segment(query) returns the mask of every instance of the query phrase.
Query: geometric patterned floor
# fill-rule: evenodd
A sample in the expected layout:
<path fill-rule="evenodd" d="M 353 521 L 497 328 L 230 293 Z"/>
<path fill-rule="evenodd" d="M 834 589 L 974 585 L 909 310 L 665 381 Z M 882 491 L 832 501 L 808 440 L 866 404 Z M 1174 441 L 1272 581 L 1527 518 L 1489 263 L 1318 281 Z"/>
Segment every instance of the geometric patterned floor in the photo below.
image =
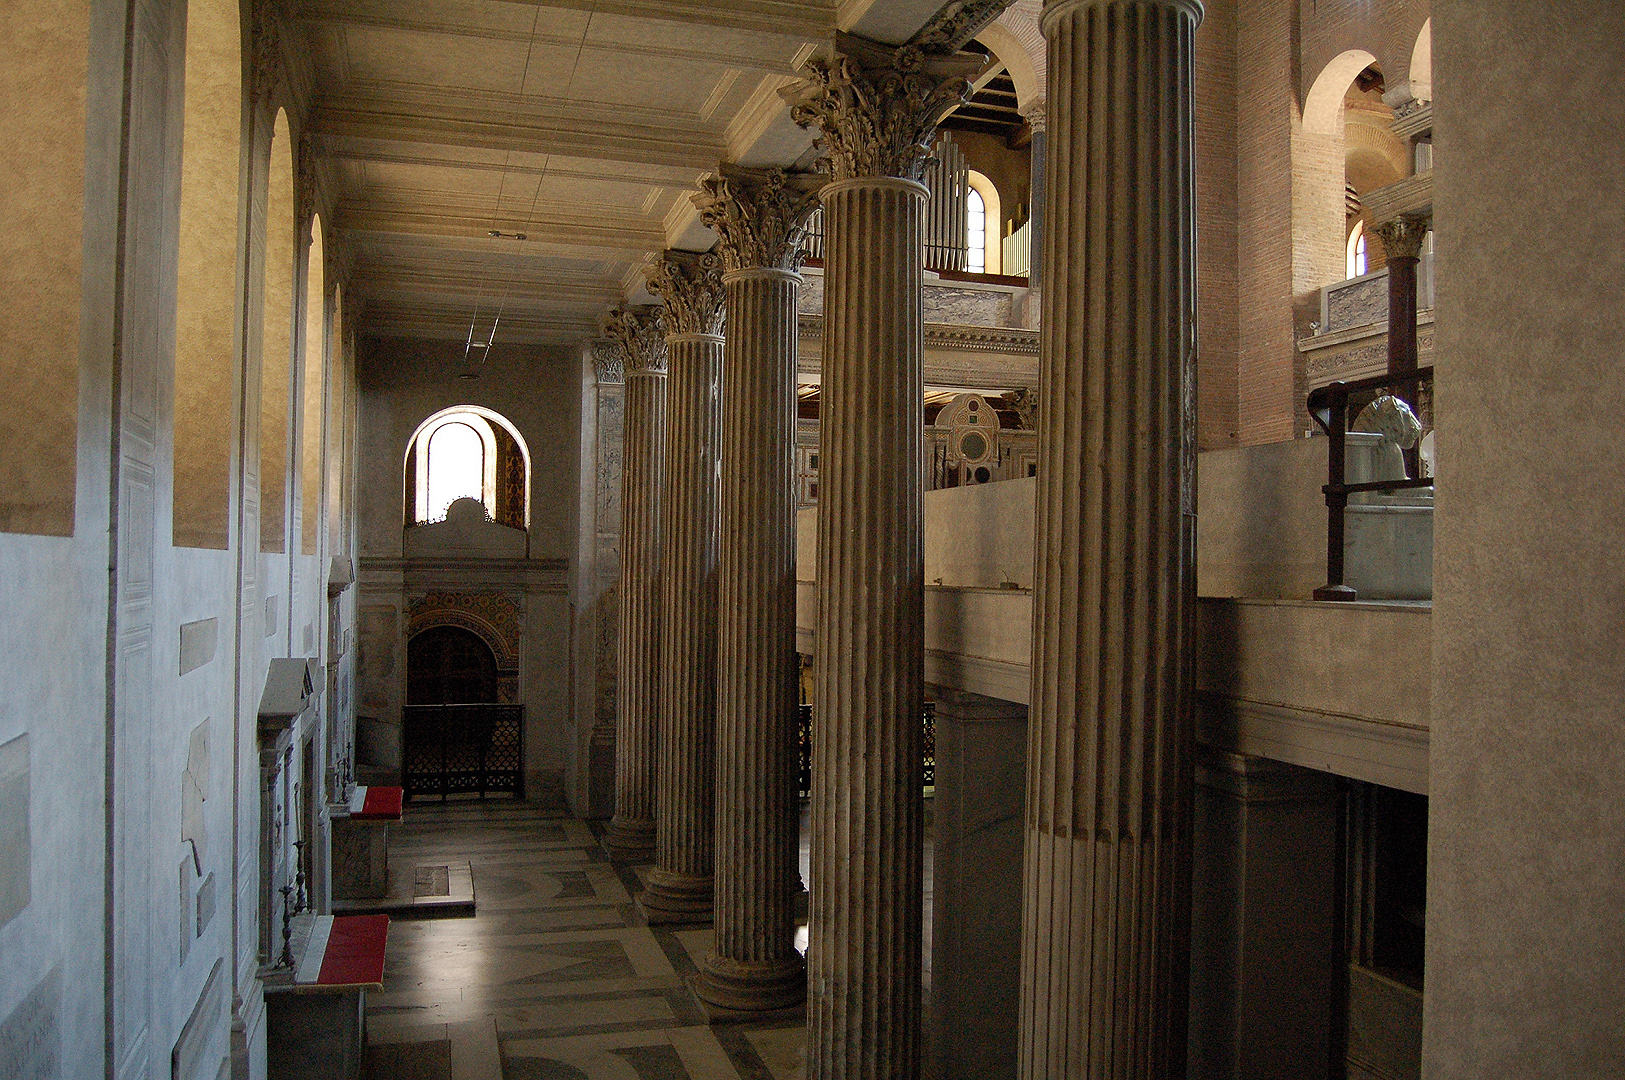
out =
<path fill-rule="evenodd" d="M 378 1080 L 789 1080 L 804 1052 L 804 1025 L 706 1025 L 683 981 L 710 946 L 710 929 L 673 930 L 632 925 L 631 894 L 640 887 L 634 871 L 612 867 L 587 823 L 541 813 L 524 803 L 495 801 L 482 804 L 414 805 L 390 832 L 390 864 L 399 868 L 466 860 L 472 863 L 478 913 L 472 918 L 394 919 L 390 926 L 383 990 L 367 994 L 368 1076 Z"/>

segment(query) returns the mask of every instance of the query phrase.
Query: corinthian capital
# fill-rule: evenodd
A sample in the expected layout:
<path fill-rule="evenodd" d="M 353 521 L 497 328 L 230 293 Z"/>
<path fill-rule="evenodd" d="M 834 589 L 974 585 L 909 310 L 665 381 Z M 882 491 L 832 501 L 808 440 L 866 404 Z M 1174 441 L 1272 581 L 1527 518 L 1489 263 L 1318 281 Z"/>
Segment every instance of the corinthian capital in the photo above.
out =
<path fill-rule="evenodd" d="M 667 250 L 645 270 L 649 291 L 663 299 L 665 306 L 664 321 L 667 334 L 721 334 L 723 325 L 725 292 L 721 279 L 721 260 L 714 254 Z"/>
<path fill-rule="evenodd" d="M 625 351 L 621 345 L 611 340 L 594 340 L 590 345 L 596 381 L 601 385 L 623 383 L 625 371 Z"/>
<path fill-rule="evenodd" d="M 1397 219 L 1379 224 L 1373 230 L 1382 241 L 1387 258 L 1419 258 L 1423 242 L 1430 225 L 1428 218 L 1407 215 Z"/>
<path fill-rule="evenodd" d="M 603 319 L 603 330 L 606 336 L 618 344 L 625 354 L 625 374 L 665 374 L 667 365 L 667 348 L 663 331 L 660 307 L 656 305 L 641 305 L 634 307 L 616 307 Z"/>
<path fill-rule="evenodd" d="M 809 174 L 787 174 L 781 170 L 754 170 L 723 164 L 718 174 L 701 178 L 700 191 L 691 197 L 703 223 L 719 234 L 722 262 L 726 271 L 762 268 L 798 271 L 803 254 L 801 243 L 809 217 L 818 204 L 817 190 L 825 178 Z"/>
<path fill-rule="evenodd" d="M 803 128 L 818 124 L 826 166 L 837 181 L 865 177 L 894 177 L 918 181 L 922 178 L 937 124 L 967 97 L 970 77 L 982 66 L 980 58 L 959 54 L 945 56 L 928 54 L 917 46 L 888 47 L 849 35 L 837 35 L 837 53 L 832 60 L 813 58 L 804 67 L 806 78 L 779 91 L 791 107 L 791 119 Z"/>

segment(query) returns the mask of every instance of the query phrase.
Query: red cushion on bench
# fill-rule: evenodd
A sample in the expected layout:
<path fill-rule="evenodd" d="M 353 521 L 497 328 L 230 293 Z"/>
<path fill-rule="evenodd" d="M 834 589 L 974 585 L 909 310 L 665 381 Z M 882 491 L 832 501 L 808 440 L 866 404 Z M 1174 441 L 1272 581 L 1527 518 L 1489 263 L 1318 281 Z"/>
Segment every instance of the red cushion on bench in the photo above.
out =
<path fill-rule="evenodd" d="M 361 812 L 351 816 L 356 819 L 376 819 L 399 820 L 403 812 L 403 789 L 398 786 L 369 786 Z"/>
<path fill-rule="evenodd" d="M 380 985 L 382 981 L 389 920 L 387 915 L 335 916 L 317 981 L 317 985 Z"/>

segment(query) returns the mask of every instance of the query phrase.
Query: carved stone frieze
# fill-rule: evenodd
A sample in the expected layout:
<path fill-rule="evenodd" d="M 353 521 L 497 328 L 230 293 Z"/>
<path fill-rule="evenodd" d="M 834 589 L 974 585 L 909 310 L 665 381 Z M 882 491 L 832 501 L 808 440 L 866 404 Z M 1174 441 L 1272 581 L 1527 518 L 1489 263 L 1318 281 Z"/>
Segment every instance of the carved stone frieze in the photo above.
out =
<path fill-rule="evenodd" d="M 725 291 L 721 278 L 723 261 L 713 253 L 696 253 L 668 250 L 644 270 L 649 291 L 662 299 L 665 305 L 664 323 L 667 334 L 721 334 L 725 315 Z"/>
<path fill-rule="evenodd" d="M 1429 221 L 1423 217 L 1407 215 L 1378 225 L 1373 230 L 1381 240 L 1388 258 L 1419 258 L 1422 245 L 1429 227 Z"/>
<path fill-rule="evenodd" d="M 296 218 L 298 225 L 298 235 L 302 243 L 309 238 L 313 218 L 318 210 L 318 188 L 316 151 L 313 139 L 308 129 L 301 132 L 297 145 L 295 190 Z"/>
<path fill-rule="evenodd" d="M 273 0 L 254 0 L 251 13 L 251 82 L 253 99 L 257 102 L 269 100 L 282 74 L 279 26 L 277 12 L 279 5 Z"/>
<path fill-rule="evenodd" d="M 625 363 L 624 372 L 628 374 L 666 373 L 667 351 L 662 323 L 662 314 L 659 305 L 640 305 L 635 307 L 616 307 L 603 320 L 603 332 L 622 349 Z"/>
<path fill-rule="evenodd" d="M 624 382 L 625 372 L 625 356 L 622 346 L 615 341 L 605 340 L 595 340 L 590 343 L 596 380 L 600 384 L 619 384 Z"/>
<path fill-rule="evenodd" d="M 821 163 L 837 181 L 871 177 L 891 177 L 921 181 L 937 125 L 946 114 L 965 100 L 980 59 L 966 55 L 934 56 L 915 45 L 892 48 L 849 35 L 838 35 L 834 59 L 813 58 L 805 65 L 806 78 L 779 91 L 791 107 L 791 119 L 801 127 L 819 126 L 822 153 Z"/>
<path fill-rule="evenodd" d="M 1035 330 L 1013 327 L 970 326 L 933 323 L 925 323 L 923 329 L 924 344 L 929 348 L 943 348 L 981 352 L 992 352 L 1037 357 L 1039 350 L 1039 333 Z M 824 321 L 822 314 L 801 313 L 798 318 L 798 333 L 801 338 L 814 341 L 822 340 Z"/>
<path fill-rule="evenodd" d="M 948 0 L 943 6 L 912 38 L 909 43 L 932 53 L 954 53 L 961 49 L 1012 4 L 1013 0 Z"/>
<path fill-rule="evenodd" d="M 826 178 L 812 174 L 787 174 L 782 170 L 757 170 L 722 164 L 719 173 L 701 178 L 700 191 L 691 197 L 703 223 L 714 230 L 720 238 L 719 250 L 725 271 L 766 268 L 797 272 L 806 251 L 801 246 L 810 215 L 818 206 L 817 190 Z"/>

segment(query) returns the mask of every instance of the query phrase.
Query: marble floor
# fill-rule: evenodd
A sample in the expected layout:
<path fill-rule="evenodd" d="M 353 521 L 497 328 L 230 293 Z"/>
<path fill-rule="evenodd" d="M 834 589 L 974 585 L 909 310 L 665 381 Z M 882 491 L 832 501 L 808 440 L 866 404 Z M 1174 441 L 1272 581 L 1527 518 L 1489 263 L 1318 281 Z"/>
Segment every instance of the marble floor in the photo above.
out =
<path fill-rule="evenodd" d="M 684 983 L 711 945 L 712 929 L 636 926 L 631 900 L 641 886 L 639 869 L 610 864 L 594 825 L 542 812 L 521 802 L 412 806 L 389 838 L 392 873 L 465 860 L 472 863 L 478 914 L 471 918 L 392 919 L 382 992 L 369 993 L 367 1077 L 387 1080 L 790 1080 L 804 1053 L 804 1028 L 800 1020 L 708 1025 Z M 803 840 L 803 877 L 808 859 Z"/>

